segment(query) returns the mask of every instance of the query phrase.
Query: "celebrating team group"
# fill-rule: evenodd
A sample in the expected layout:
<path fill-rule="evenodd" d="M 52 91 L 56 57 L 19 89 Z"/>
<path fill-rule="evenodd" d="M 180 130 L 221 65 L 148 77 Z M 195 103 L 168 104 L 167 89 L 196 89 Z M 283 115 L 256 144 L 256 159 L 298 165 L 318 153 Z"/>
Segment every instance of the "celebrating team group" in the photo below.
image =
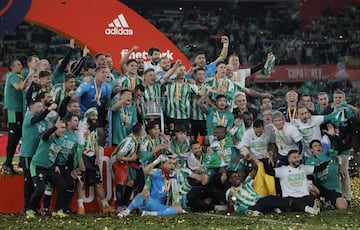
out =
<path fill-rule="evenodd" d="M 263 64 L 250 68 L 240 68 L 239 57 L 234 54 L 228 56 L 229 38 L 222 35 L 221 40 L 223 47 L 217 59 L 208 64 L 204 52 L 197 52 L 194 57 L 194 66 L 188 70 L 179 59 L 173 63 L 166 57 L 160 57 L 160 50 L 154 46 L 148 50 L 149 61 L 144 62 L 142 58 L 129 59 L 138 46 L 133 47 L 120 61 L 120 72 L 114 70 L 111 55 L 98 53 L 94 58 L 89 56 L 89 49 L 85 46 L 80 60 L 72 60 L 76 40 L 70 39 L 69 49 L 65 56 L 56 58 L 52 69 L 47 59 L 40 59 L 35 55 L 28 57 L 26 71 L 18 58 L 9 62 L 5 86 L 5 105 L 8 121 L 8 135 L 7 158 L 2 168 L 10 174 L 17 174 L 12 165 L 14 154 L 20 140 L 20 164 L 24 173 L 24 213 L 29 219 L 41 214 L 63 217 L 74 212 L 69 207 L 72 198 L 76 193 L 78 206 L 77 213 L 83 216 L 86 212 L 84 202 L 86 186 L 94 186 L 99 206 L 103 212 L 116 212 L 118 217 L 123 218 L 137 208 L 144 215 L 173 215 L 190 211 L 209 211 L 214 210 L 243 213 L 254 217 L 269 212 L 301 211 L 316 215 L 320 212 L 320 207 L 327 208 L 347 209 L 351 202 L 351 194 L 348 168 L 350 151 L 352 147 L 351 122 L 357 118 L 356 108 L 346 103 L 345 92 L 337 90 L 332 94 L 333 102 L 329 103 L 329 95 L 320 91 L 316 99 L 309 95 L 299 95 L 296 90 L 289 90 L 285 96 L 286 105 L 276 110 L 272 106 L 273 95 L 245 87 L 245 78 L 255 73 L 266 76 L 272 72 L 276 57 L 270 52 Z M 105 194 L 99 164 L 104 148 L 112 151 L 111 158 L 113 181 L 114 203 L 108 201 Z M 247 96 L 258 98 L 260 111 L 249 106 L 247 102 Z M 55 209 L 50 208 L 54 189 L 56 190 Z"/>

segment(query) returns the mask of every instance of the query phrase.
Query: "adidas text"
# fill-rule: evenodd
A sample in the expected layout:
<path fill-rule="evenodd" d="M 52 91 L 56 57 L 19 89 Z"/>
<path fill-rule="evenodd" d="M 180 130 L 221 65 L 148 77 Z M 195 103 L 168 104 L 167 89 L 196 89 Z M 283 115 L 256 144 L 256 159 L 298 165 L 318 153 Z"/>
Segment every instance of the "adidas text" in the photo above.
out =
<path fill-rule="evenodd" d="M 114 28 L 106 28 L 105 30 L 105 34 L 108 35 L 131 35 L 129 36 L 133 35 L 133 29 L 121 28 L 116 27 Z"/>

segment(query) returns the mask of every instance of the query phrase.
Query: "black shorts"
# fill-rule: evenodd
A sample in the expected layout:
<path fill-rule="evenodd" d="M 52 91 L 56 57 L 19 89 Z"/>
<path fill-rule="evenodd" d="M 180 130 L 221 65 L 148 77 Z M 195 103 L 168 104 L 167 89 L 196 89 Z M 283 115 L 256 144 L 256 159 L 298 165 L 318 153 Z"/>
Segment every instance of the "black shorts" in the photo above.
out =
<path fill-rule="evenodd" d="M 59 166 L 61 174 L 64 179 L 64 180 L 66 183 L 66 189 L 70 191 L 73 191 L 75 188 L 75 180 L 72 178 L 71 173 L 72 170 L 67 166 L 65 165 L 61 165 Z"/>
<path fill-rule="evenodd" d="M 85 172 L 81 172 L 80 178 L 82 182 L 83 182 L 87 185 L 92 186 L 96 184 L 102 183 L 102 179 L 100 170 L 99 166 L 95 164 L 95 156 L 89 157 L 83 154 L 83 156 L 82 156 L 86 169 L 86 171 Z"/>
<path fill-rule="evenodd" d="M 342 197 L 342 194 L 338 192 L 337 192 L 334 190 L 329 190 L 319 185 L 316 185 L 318 188 L 320 192 L 320 197 L 325 197 L 325 201 L 330 201 L 335 207 L 336 201 L 336 200 L 338 197 Z"/>
<path fill-rule="evenodd" d="M 196 135 L 200 134 L 200 136 L 205 136 L 207 135 L 206 120 L 191 120 L 191 132 L 193 136 L 198 136 Z"/>
<path fill-rule="evenodd" d="M 190 124 L 190 119 L 177 119 L 168 117 L 167 120 L 168 134 L 173 135 L 175 134 L 175 127 L 178 125 L 184 125 L 187 131 L 187 134 L 188 136 L 191 135 Z"/>

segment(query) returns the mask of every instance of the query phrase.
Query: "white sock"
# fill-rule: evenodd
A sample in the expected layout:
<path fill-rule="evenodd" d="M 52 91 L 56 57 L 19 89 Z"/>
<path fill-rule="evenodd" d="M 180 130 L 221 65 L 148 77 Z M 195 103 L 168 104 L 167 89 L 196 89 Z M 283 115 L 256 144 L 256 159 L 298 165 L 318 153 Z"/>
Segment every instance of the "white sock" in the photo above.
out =
<path fill-rule="evenodd" d="M 309 213 L 313 212 L 313 208 L 308 206 L 306 206 L 304 211 L 308 213 Z"/>
<path fill-rule="evenodd" d="M 83 203 L 83 199 L 78 199 L 77 202 L 78 202 L 78 206 L 79 208 L 83 208 L 84 207 Z"/>
<path fill-rule="evenodd" d="M 155 211 L 144 211 L 143 213 L 144 215 L 153 216 L 157 216 L 157 212 Z"/>

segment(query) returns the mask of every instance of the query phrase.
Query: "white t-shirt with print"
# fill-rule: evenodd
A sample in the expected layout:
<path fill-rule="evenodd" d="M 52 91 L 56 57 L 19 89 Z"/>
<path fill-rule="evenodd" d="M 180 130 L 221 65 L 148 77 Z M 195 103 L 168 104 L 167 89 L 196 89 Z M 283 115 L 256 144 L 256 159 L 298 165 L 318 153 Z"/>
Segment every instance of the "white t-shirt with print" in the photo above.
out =
<path fill-rule="evenodd" d="M 275 177 L 279 178 L 282 191 L 282 196 L 285 197 L 293 197 L 298 198 L 303 197 L 309 195 L 307 174 L 308 175 L 312 175 L 314 171 L 314 166 L 306 165 L 300 165 L 300 166 L 296 168 L 289 166 L 282 166 L 274 169 L 275 171 Z"/>

